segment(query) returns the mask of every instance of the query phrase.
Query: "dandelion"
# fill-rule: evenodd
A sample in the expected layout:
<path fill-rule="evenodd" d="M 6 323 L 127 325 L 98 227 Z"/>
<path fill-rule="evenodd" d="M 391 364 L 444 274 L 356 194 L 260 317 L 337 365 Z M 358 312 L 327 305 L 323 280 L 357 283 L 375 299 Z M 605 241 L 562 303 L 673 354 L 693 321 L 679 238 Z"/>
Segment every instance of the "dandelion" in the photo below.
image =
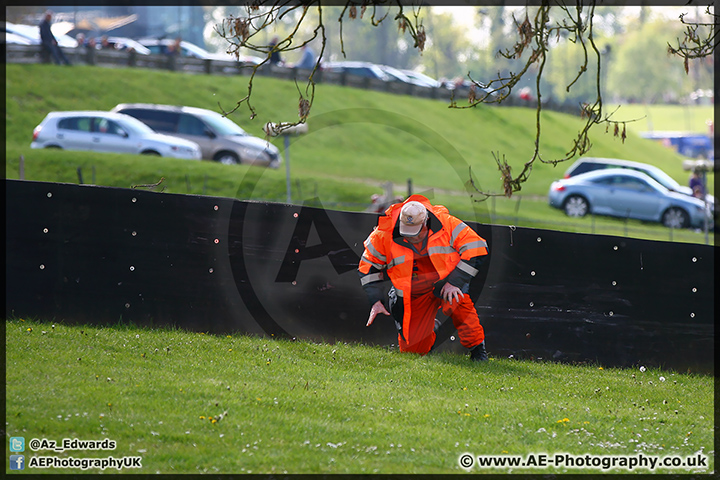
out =
<path fill-rule="evenodd" d="M 488 414 L 484 414 L 484 418 L 488 418 L 491 416 Z"/>
<path fill-rule="evenodd" d="M 598 370 L 603 370 L 603 367 L 599 367 Z"/>
<path fill-rule="evenodd" d="M 203 415 L 201 415 L 200 414 L 199 419 L 203 420 L 207 418 Z"/>
<path fill-rule="evenodd" d="M 32 328 L 27 328 L 26 332 L 27 331 L 28 332 L 32 332 Z"/>
<path fill-rule="evenodd" d="M 666 380 L 664 376 L 660 376 L 662 377 L 659 377 L 659 379 L 662 383 L 663 382 Z"/>
<path fill-rule="evenodd" d="M 645 372 L 646 370 L 647 369 L 643 366 L 642 366 L 639 368 L 640 372 Z"/>

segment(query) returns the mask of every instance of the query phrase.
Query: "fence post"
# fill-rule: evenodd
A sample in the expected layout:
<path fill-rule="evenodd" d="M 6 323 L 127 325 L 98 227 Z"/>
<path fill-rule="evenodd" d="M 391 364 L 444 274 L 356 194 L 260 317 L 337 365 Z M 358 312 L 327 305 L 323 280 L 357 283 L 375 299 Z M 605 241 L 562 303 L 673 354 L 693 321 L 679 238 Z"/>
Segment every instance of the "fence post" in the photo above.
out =
<path fill-rule="evenodd" d="M 81 185 L 84 183 L 83 180 L 81 167 L 77 167 L 77 173 L 79 181 L 79 185 L 80 183 Z"/>

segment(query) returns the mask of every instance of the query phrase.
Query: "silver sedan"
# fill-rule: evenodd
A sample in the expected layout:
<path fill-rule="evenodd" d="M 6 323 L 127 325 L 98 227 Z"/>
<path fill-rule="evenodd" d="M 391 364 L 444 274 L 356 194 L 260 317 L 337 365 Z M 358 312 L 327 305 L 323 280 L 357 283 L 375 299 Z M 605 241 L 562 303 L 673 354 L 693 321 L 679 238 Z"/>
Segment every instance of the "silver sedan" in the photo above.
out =
<path fill-rule="evenodd" d="M 704 228 L 706 218 L 712 228 L 712 214 L 709 207 L 702 200 L 669 190 L 653 179 L 643 173 L 620 168 L 598 170 L 559 180 L 552 183 L 548 195 L 549 206 L 564 210 L 568 216 L 581 217 L 589 213 L 661 223 L 670 228 Z"/>
<path fill-rule="evenodd" d="M 57 148 L 71 150 L 88 150 L 102 152 L 107 152 L 141 154 L 197 160 L 202 159 L 199 145 L 192 141 L 157 133 L 140 121 L 130 116 L 118 113 L 99 111 L 65 111 L 63 112 L 50 112 L 34 130 L 31 148 Z"/>

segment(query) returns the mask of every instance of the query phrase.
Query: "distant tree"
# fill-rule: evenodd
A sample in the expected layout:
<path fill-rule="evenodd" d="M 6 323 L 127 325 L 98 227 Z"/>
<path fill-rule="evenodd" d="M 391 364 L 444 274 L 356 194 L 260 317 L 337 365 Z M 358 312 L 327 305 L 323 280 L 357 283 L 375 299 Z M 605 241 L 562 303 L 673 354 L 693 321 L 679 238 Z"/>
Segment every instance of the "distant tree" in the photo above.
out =
<path fill-rule="evenodd" d="M 644 23 L 640 28 L 627 34 L 622 45 L 618 46 L 614 54 L 615 58 L 610 68 L 607 88 L 630 101 L 646 103 L 658 102 L 662 100 L 677 100 L 678 93 L 690 93 L 690 83 L 684 73 L 682 63 L 668 61 L 667 38 L 680 35 L 681 29 L 677 22 L 658 20 Z"/>
<path fill-rule="evenodd" d="M 467 75 L 467 71 L 463 68 L 477 53 L 469 41 L 467 28 L 456 23 L 450 13 L 433 13 L 426 16 L 426 21 L 428 26 L 427 47 L 420 60 L 425 69 L 425 73 L 436 78 L 450 78 Z"/>

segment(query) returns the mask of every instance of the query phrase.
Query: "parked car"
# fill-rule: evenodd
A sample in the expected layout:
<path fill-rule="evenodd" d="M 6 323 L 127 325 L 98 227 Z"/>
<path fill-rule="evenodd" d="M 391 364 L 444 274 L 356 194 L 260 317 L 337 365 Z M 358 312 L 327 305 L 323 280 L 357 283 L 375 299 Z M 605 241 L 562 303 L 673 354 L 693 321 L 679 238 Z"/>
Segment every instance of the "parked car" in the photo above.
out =
<path fill-rule="evenodd" d="M 649 164 L 618 159 L 591 157 L 582 157 L 575 162 L 565 171 L 564 178 L 569 178 L 576 175 L 592 171 L 613 168 L 625 168 L 644 173 L 652 178 L 669 190 L 691 196 L 693 196 L 693 190 L 688 186 L 683 186 L 658 167 Z M 706 198 L 714 211 L 714 196 L 707 194 Z"/>
<path fill-rule="evenodd" d="M 377 65 L 384 73 L 390 77 L 390 81 L 396 82 L 400 82 L 413 85 L 424 86 L 421 82 L 407 75 L 402 71 L 393 67 L 385 65 Z"/>
<path fill-rule="evenodd" d="M 39 26 L 35 25 L 16 24 L 9 22 L 2 22 L 2 28 L 4 32 L 11 33 L 25 38 L 33 45 L 40 45 L 41 42 Z M 56 31 L 52 31 L 60 47 L 73 48 L 77 47 L 77 41 L 73 38 L 65 34 L 61 34 Z"/>
<path fill-rule="evenodd" d="M 225 53 L 213 53 L 195 44 L 183 40 L 180 42 L 181 56 L 193 58 L 204 59 L 227 61 L 237 61 L 244 65 L 252 66 L 260 63 L 264 60 L 260 57 L 249 55 L 241 55 L 237 58 L 233 55 Z M 143 45 L 153 54 L 168 54 L 170 46 L 175 43 L 175 39 L 165 38 L 160 39 L 156 38 L 141 38 L 136 41 Z"/>
<path fill-rule="evenodd" d="M 197 160 L 201 158 L 200 146 L 191 141 L 157 133 L 143 123 L 128 115 L 101 111 L 59 111 L 48 113 L 42 122 L 34 129 L 31 148 L 57 148 L 71 150 L 88 150 L 92 151 L 141 154 Z"/>
<path fill-rule="evenodd" d="M 24 45 L 34 45 L 33 41 L 26 37 L 9 32 L 3 32 L 2 39 L 3 43 L 7 44 Z"/>
<path fill-rule="evenodd" d="M 345 72 L 348 74 L 366 78 L 371 78 L 386 81 L 391 81 L 391 77 L 378 66 L 374 64 L 366 62 L 347 61 L 345 62 L 330 62 L 322 64 L 323 70 L 334 72 Z"/>
<path fill-rule="evenodd" d="M 194 141 L 200 146 L 203 159 L 212 160 L 225 164 L 250 164 L 277 168 L 281 162 L 280 154 L 277 147 L 265 140 L 249 134 L 227 117 L 210 110 L 192 107 L 149 104 L 119 104 L 111 111 L 127 114 L 143 122 L 156 131 Z"/>
<path fill-rule="evenodd" d="M 138 42 L 130 38 L 122 37 L 109 36 L 107 39 L 108 45 L 116 50 L 123 51 L 133 50 L 141 55 L 150 55 L 151 51 L 146 47 Z M 96 38 L 96 43 L 99 47 L 100 43 L 100 38 Z"/>
<path fill-rule="evenodd" d="M 706 211 L 705 203 L 697 198 L 669 190 L 652 178 L 643 173 L 629 169 L 613 168 L 589 172 L 555 181 L 551 184 L 548 195 L 549 205 L 556 208 L 563 209 L 568 216 L 582 217 L 589 213 L 661 223 L 670 228 L 704 228 L 706 217 L 712 229 L 712 215 Z"/>
<path fill-rule="evenodd" d="M 438 88 L 442 86 L 441 82 L 429 76 L 422 73 L 411 70 L 399 70 L 408 77 L 416 82 L 416 84 L 432 88 Z"/>

